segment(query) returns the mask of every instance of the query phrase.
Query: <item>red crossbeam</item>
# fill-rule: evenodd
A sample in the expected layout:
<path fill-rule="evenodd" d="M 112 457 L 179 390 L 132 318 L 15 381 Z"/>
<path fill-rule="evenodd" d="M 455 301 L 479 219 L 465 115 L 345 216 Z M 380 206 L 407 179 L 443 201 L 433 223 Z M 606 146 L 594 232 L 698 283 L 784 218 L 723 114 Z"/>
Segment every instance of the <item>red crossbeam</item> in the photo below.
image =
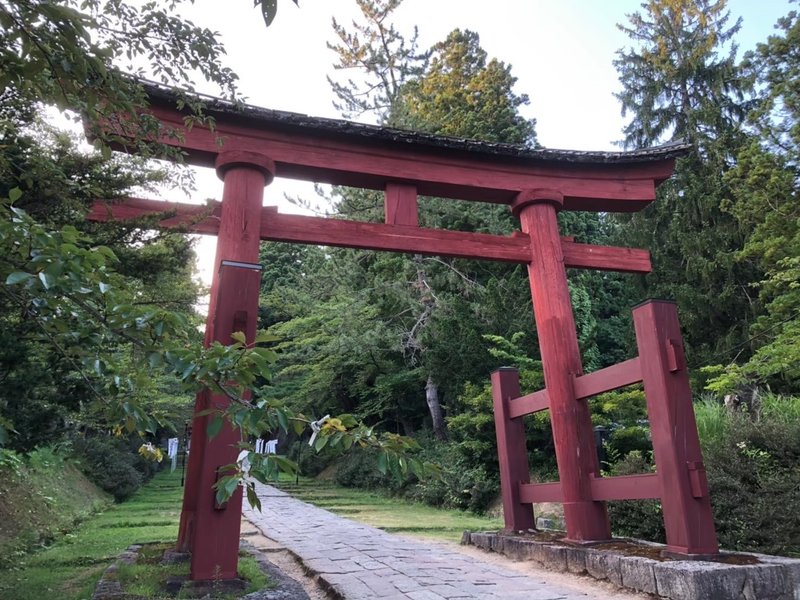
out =
<path fill-rule="evenodd" d="M 577 399 L 583 399 L 643 381 L 642 376 L 639 357 L 621 363 L 575 378 L 574 383 L 575 394 Z"/>
<path fill-rule="evenodd" d="M 639 357 L 575 378 L 574 385 L 576 399 L 583 399 L 642 381 Z M 546 388 L 538 391 L 509 401 L 509 418 L 516 418 L 544 410 L 549 409 L 549 399 Z"/>
<path fill-rule="evenodd" d="M 297 215 L 280 214 L 274 207 L 265 207 L 262 212 L 261 238 L 265 240 L 414 253 L 521 263 L 529 263 L 531 250 L 528 235 L 503 236 L 416 227 L 408 225 L 392 225 Z M 212 202 L 204 206 L 131 198 L 123 202 L 111 204 L 96 202 L 86 218 L 92 221 L 125 220 L 167 213 L 171 215 L 157 223 L 161 227 L 178 228 L 190 233 L 216 234 L 219 226 L 219 203 Z M 566 239 L 561 241 L 565 267 L 646 273 L 651 271 L 650 255 L 647 250 L 579 244 Z"/>
<path fill-rule="evenodd" d="M 661 491 L 657 475 L 653 473 L 611 477 L 591 478 L 591 491 L 593 500 L 600 501 L 652 499 L 661 497 Z M 524 483 L 519 485 L 519 495 L 521 503 L 562 502 L 563 499 L 560 482 L 536 483 Z"/>
<path fill-rule="evenodd" d="M 661 497 L 661 491 L 658 476 L 654 473 L 622 476 L 593 478 L 590 482 L 593 499 L 599 501 L 648 499 Z"/>
<path fill-rule="evenodd" d="M 546 388 L 528 395 L 513 399 L 509 403 L 509 417 L 515 418 L 541 411 L 549 408 L 549 399 Z"/>
<path fill-rule="evenodd" d="M 558 502 L 563 502 L 563 496 L 560 482 L 552 482 L 548 483 L 536 483 L 538 484 L 524 483 L 519 485 L 519 490 L 520 502 L 525 503 Z"/>

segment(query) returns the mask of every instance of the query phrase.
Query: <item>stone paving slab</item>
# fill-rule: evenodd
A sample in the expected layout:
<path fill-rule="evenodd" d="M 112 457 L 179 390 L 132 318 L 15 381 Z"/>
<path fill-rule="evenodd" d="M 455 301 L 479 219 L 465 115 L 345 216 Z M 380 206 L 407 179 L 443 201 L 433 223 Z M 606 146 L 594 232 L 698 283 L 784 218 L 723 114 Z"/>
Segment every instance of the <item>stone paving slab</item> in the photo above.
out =
<path fill-rule="evenodd" d="M 257 484 L 257 492 L 262 501 L 262 512 L 255 511 L 245 501 L 243 511 L 245 516 L 268 537 L 284 546 L 301 560 L 337 598 L 348 600 L 464 600 L 470 599 L 537 600 L 585 600 L 594 596 L 544 582 L 442 547 L 409 540 L 344 518 L 296 499 L 273 487 Z"/>

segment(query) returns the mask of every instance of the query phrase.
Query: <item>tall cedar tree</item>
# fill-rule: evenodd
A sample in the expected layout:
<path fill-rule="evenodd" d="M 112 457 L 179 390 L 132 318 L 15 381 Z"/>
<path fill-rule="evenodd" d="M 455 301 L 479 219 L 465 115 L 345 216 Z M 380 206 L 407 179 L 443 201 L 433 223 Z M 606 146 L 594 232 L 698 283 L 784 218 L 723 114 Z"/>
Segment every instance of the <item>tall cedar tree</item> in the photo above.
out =
<path fill-rule="evenodd" d="M 740 262 L 755 262 L 765 277 L 754 286 L 761 304 L 760 314 L 750 329 L 751 337 L 745 345 L 754 354 L 740 367 L 731 364 L 726 377 L 717 382 L 724 393 L 746 382 L 768 383 L 775 391 L 797 393 L 800 389 L 800 346 L 797 342 L 800 331 L 800 98 L 800 17 L 796 11 L 792 11 L 777 24 L 778 32 L 745 56 L 744 66 L 758 82 L 759 98 L 749 118 L 758 136 L 739 152 L 736 166 L 727 173 L 727 180 L 733 191 L 731 210 L 743 228 L 752 231 L 739 257 Z M 725 362 L 736 361 L 739 347 L 723 358 Z"/>
<path fill-rule="evenodd" d="M 537 354 L 527 279 L 522 267 L 472 261 L 400 256 L 332 249 L 311 278 L 298 273 L 292 290 L 280 285 L 269 290 L 271 304 L 296 307 L 295 318 L 284 312 L 279 329 L 289 341 L 285 346 L 286 367 L 276 381 L 296 403 L 310 402 L 326 410 L 338 405 L 364 416 L 394 420 L 410 433 L 419 422 L 423 391 L 438 437 L 446 436 L 440 397 L 444 399 L 451 415 L 459 411 L 457 399 L 467 381 L 485 381 L 499 359 L 492 357 L 484 334 L 509 337 L 524 330 L 523 343 L 530 356 Z M 509 66 L 486 55 L 475 32 L 456 30 L 427 52 L 419 52 L 414 41 L 407 42 L 391 23 L 391 16 L 400 1 L 358 2 L 363 19 L 353 24 L 352 32 L 334 22 L 337 43 L 330 45 L 337 55 L 337 68 L 348 69 L 349 81 L 333 84 L 346 114 L 370 112 L 379 123 L 441 134 L 532 146 L 536 143 L 535 122 L 518 114 L 529 99 L 512 91 L 516 81 Z M 518 228 L 506 207 L 423 197 L 419 202 L 422 226 L 506 234 Z M 338 189 L 334 192 L 337 214 L 351 218 L 382 221 L 382 195 L 362 190 Z M 579 315 L 586 349 L 595 345 L 596 330 L 590 293 L 576 286 L 580 306 L 591 307 Z M 577 219 L 568 225 L 584 234 L 598 235 L 602 227 Z M 317 305 L 312 309 L 297 297 L 307 292 Z M 268 251 L 282 256 L 286 251 L 272 244 Z"/>
<path fill-rule="evenodd" d="M 617 95 L 622 104 L 622 113 L 632 118 L 624 130 L 624 146 L 632 149 L 682 139 L 692 144 L 692 154 L 678 161 L 675 177 L 660 187 L 657 199 L 650 207 L 628 219 L 622 235 L 627 244 L 651 249 L 654 271 L 642 283 L 644 297 L 671 297 L 677 299 L 693 365 L 705 363 L 746 339 L 757 301 L 749 284 L 757 278 L 752 265 L 737 260 L 737 253 L 743 248 L 748 231 L 723 207 L 732 194 L 724 176 L 747 139 L 740 126 L 749 104 L 744 99 L 750 88 L 736 64 L 733 38 L 742 24 L 738 20 L 731 24 L 725 0 L 648 0 L 641 11 L 628 15 L 629 25 L 618 25 L 631 39 L 634 46 L 619 50 L 615 62 L 623 88 Z"/>

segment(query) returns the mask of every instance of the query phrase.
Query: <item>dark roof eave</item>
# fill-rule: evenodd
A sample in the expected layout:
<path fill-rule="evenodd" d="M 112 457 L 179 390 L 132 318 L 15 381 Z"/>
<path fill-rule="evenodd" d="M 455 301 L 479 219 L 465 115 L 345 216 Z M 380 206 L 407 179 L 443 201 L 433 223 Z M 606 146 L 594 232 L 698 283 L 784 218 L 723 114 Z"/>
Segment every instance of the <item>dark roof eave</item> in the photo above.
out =
<path fill-rule="evenodd" d="M 289 129 L 299 128 L 324 134 L 388 143 L 416 145 L 492 156 L 580 164 L 629 164 L 662 161 L 686 156 L 691 149 L 691 144 L 678 141 L 654 147 L 628 151 L 588 151 L 525 147 L 519 145 L 445 136 L 336 119 L 319 117 L 243 104 L 237 104 L 209 96 L 197 95 L 205 102 L 206 110 L 212 114 L 222 114 Z M 157 104 L 168 103 L 174 106 L 180 92 L 151 82 L 141 82 L 152 102 Z"/>

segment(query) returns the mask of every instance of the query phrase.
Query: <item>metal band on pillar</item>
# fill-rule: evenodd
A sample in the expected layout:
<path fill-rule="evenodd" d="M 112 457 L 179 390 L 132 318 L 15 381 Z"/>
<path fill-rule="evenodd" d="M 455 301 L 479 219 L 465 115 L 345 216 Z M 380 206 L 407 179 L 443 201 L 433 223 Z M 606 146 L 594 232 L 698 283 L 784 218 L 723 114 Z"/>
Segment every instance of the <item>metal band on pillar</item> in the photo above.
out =
<path fill-rule="evenodd" d="M 215 343 L 230 344 L 232 332 L 242 331 L 250 344 L 255 338 L 260 287 L 259 249 L 264 187 L 274 179 L 276 164 L 266 156 L 254 152 L 233 150 L 220 153 L 215 162 L 217 174 L 224 182 L 214 274 L 211 289 L 205 340 L 207 346 Z M 230 400 L 226 396 L 205 390 L 198 395 L 192 437 L 192 445 L 179 534 L 179 547 L 192 553 L 191 577 L 198 580 L 231 579 L 236 578 L 241 514 L 241 488 L 236 490 L 226 505 L 216 505 L 213 487 L 221 467 L 235 462 L 238 451 L 236 446 L 241 440 L 241 432 L 226 423 L 212 440 L 206 435 L 209 416 L 202 413 L 210 407 L 224 408 Z"/>

